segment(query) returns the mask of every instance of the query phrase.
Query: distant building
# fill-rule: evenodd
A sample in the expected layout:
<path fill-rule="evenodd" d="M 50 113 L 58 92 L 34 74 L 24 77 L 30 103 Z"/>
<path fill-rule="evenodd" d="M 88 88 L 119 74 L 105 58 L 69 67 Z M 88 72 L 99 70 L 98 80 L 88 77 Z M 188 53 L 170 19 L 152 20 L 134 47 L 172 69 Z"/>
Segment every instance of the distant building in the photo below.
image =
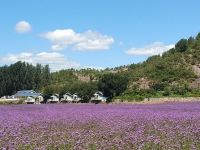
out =
<path fill-rule="evenodd" d="M 19 91 L 13 96 L 19 100 L 25 100 L 26 103 L 38 104 L 42 102 L 43 100 L 43 96 L 42 98 L 41 93 L 38 93 L 32 90 L 23 90 Z"/>
<path fill-rule="evenodd" d="M 67 93 L 63 95 L 63 98 L 61 98 L 61 102 L 65 102 L 69 103 L 73 102 L 73 95 L 69 94 L 71 93 Z"/>
<path fill-rule="evenodd" d="M 11 96 L 2 96 L 0 99 L 2 101 L 18 101 L 18 99 L 13 95 Z"/>
<path fill-rule="evenodd" d="M 92 99 L 91 97 L 91 102 L 97 103 L 102 102 L 106 102 L 107 98 L 103 96 L 103 93 L 99 91 L 94 94 L 93 95 Z"/>
<path fill-rule="evenodd" d="M 51 96 L 50 99 L 47 100 L 47 103 L 59 103 L 59 94 L 55 94 Z"/>
<path fill-rule="evenodd" d="M 44 100 L 42 96 L 41 95 L 37 97 L 34 97 L 30 96 L 24 101 L 28 104 L 41 104 L 42 101 L 43 103 L 43 99 Z"/>
<path fill-rule="evenodd" d="M 63 98 L 61 98 L 61 102 L 73 103 L 77 103 L 81 101 L 81 99 L 77 94 L 73 94 L 73 95 L 69 93 L 67 93 L 63 95 Z"/>
<path fill-rule="evenodd" d="M 76 93 L 74 94 L 73 95 L 73 102 L 76 103 L 80 102 L 81 100 L 81 99 Z"/>

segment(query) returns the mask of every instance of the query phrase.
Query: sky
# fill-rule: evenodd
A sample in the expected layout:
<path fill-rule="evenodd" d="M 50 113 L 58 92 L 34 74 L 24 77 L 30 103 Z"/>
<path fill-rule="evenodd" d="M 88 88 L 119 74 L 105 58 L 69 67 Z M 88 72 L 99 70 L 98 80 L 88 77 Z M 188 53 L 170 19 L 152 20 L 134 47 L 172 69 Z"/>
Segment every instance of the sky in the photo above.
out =
<path fill-rule="evenodd" d="M 110 67 L 114 67 L 145 61 L 149 56 L 161 54 L 169 49 L 174 47 L 175 43 L 182 38 L 186 38 L 197 35 L 200 30 L 200 20 L 199 18 L 200 12 L 199 8 L 200 4 L 200 0 L 154 0 L 150 1 L 144 0 L 0 0 L 0 66 L 7 65 L 20 61 L 25 61 L 34 64 L 39 63 L 44 65 L 49 64 L 51 71 L 56 71 L 69 68 L 85 68 L 89 67 L 98 69 Z"/>

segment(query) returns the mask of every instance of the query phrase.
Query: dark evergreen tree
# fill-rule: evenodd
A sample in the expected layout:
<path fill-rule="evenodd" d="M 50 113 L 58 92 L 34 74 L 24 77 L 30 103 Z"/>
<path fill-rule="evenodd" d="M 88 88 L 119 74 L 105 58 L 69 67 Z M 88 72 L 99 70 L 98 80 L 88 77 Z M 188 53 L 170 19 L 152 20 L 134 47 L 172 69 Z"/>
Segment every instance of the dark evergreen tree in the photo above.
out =
<path fill-rule="evenodd" d="M 187 39 L 181 39 L 175 46 L 176 50 L 179 52 L 183 52 L 187 50 L 188 48 L 188 43 Z"/>
<path fill-rule="evenodd" d="M 32 65 L 24 62 L 20 62 L 20 61 L 14 64 L 7 66 L 0 67 L 0 96 L 8 95 L 12 95 L 13 94 L 19 90 L 28 90 L 32 89 L 36 90 L 40 90 L 49 83 L 50 83 L 50 71 L 48 66 L 46 66 L 44 67 L 38 64 L 35 66 Z"/>

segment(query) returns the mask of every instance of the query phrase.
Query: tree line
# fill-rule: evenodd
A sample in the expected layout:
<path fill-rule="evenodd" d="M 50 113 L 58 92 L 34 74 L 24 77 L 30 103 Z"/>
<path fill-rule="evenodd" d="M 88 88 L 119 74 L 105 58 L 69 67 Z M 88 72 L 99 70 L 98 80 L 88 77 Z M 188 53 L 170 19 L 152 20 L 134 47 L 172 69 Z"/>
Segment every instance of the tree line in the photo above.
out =
<path fill-rule="evenodd" d="M 19 61 L 14 64 L 9 65 L 11 66 L 6 66 L 0 67 L 0 96 L 9 95 L 15 94 L 18 90 L 28 90 L 32 89 L 38 91 L 43 88 L 43 87 L 48 85 L 51 81 L 51 79 L 50 70 L 48 65 L 44 66 L 38 64 L 35 66 L 32 65 L 24 62 Z"/>
<path fill-rule="evenodd" d="M 67 92 L 69 92 L 73 94 L 76 93 L 82 98 L 84 102 L 88 102 L 95 92 L 99 91 L 99 90 L 103 92 L 105 96 L 111 99 L 115 96 L 119 96 L 126 88 L 128 83 L 128 79 L 124 75 L 120 74 L 105 73 L 93 70 L 81 70 L 77 71 L 73 69 L 63 70 L 56 72 L 51 73 L 48 65 L 44 66 L 40 64 L 35 65 L 35 66 L 28 63 L 23 62 L 19 61 L 14 64 L 7 66 L 0 67 L 0 96 L 13 95 L 19 90 L 34 90 L 42 93 L 46 100 L 48 98 L 54 94 L 58 94 L 61 96 Z M 98 74 L 98 80 L 87 82 L 80 81 L 75 74 L 78 73 L 84 74 L 88 74 L 92 76 L 93 73 Z"/>

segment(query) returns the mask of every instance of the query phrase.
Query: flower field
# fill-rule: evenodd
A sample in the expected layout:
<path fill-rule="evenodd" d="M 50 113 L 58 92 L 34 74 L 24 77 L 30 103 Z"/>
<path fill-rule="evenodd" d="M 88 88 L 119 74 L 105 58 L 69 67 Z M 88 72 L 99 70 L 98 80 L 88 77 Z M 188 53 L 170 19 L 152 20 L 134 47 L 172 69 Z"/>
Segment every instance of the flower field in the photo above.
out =
<path fill-rule="evenodd" d="M 94 104 L 70 104 L 28 105 L 14 105 L 0 106 L 0 149 L 19 149 L 32 150 L 47 149 L 52 150 L 56 149 L 67 150 L 75 149 L 79 150 L 83 149 L 96 150 L 125 150 L 142 149 L 140 150 L 157 149 L 171 150 L 178 149 L 183 150 L 196 149 L 200 149 L 200 102 L 192 102 L 190 103 L 171 103 L 163 104 L 141 105 L 130 105 L 126 104 L 122 105 L 107 104 L 92 105 Z"/>

